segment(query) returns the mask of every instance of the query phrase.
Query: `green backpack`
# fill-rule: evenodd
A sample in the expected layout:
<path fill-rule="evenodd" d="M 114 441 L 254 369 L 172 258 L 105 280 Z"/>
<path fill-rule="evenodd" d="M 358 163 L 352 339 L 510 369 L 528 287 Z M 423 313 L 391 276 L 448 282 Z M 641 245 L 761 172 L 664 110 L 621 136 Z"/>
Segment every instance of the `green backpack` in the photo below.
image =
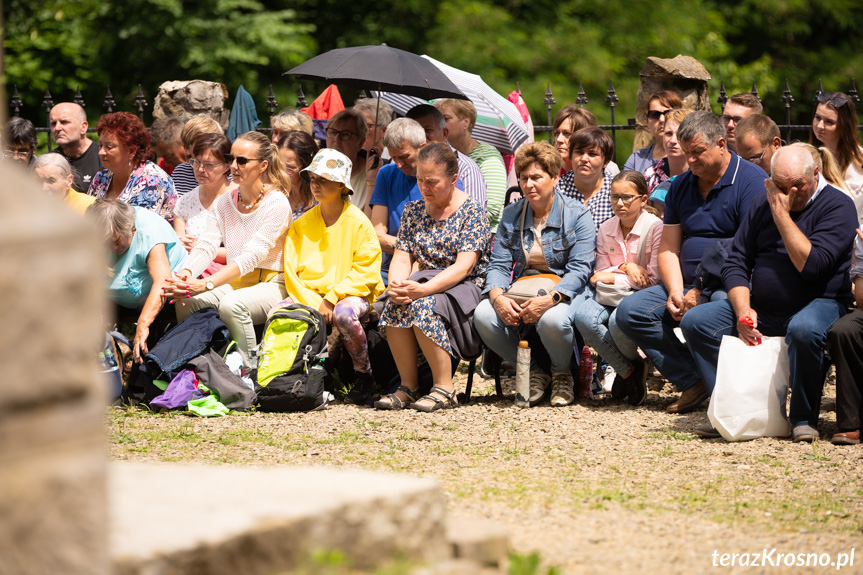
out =
<path fill-rule="evenodd" d="M 260 411 L 277 412 L 308 411 L 318 407 L 323 403 L 324 381 L 322 364 L 327 355 L 327 339 L 325 322 L 320 312 L 302 304 L 294 303 L 274 309 L 268 317 L 265 326 L 258 360 L 256 392 Z"/>

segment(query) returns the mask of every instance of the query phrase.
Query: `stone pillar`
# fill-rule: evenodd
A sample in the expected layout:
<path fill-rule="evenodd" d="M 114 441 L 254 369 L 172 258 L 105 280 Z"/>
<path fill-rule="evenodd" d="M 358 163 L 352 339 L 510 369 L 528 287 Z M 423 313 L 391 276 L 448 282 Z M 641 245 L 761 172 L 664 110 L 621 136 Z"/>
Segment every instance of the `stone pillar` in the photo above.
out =
<path fill-rule="evenodd" d="M 171 81 L 161 84 L 154 103 L 153 118 L 176 117 L 182 120 L 186 120 L 193 115 L 206 114 L 212 117 L 219 122 L 223 129 L 227 130 L 229 123 L 230 112 L 224 108 L 224 103 L 228 96 L 227 87 L 222 83 L 199 80 L 189 81 Z"/>
<path fill-rule="evenodd" d="M 105 248 L 85 221 L 42 191 L 28 174 L 6 162 L 0 164 L 0 363 L 3 367 L 0 394 L 0 575 L 61 574 L 68 575 L 107 573 L 106 454 L 104 420 L 109 388 L 97 368 L 97 354 L 104 337 L 102 321 L 106 298 L 104 286 Z"/>
<path fill-rule="evenodd" d="M 710 110 L 709 96 L 707 83 L 711 76 L 700 62 L 689 56 L 679 55 L 674 58 L 668 59 L 649 57 L 640 74 L 641 79 L 637 97 L 637 111 L 636 115 L 637 127 L 633 148 L 633 152 L 652 144 L 653 136 L 647 129 L 646 106 L 651 93 L 663 90 L 672 90 L 678 93 L 683 101 L 684 107 L 696 110 Z"/>

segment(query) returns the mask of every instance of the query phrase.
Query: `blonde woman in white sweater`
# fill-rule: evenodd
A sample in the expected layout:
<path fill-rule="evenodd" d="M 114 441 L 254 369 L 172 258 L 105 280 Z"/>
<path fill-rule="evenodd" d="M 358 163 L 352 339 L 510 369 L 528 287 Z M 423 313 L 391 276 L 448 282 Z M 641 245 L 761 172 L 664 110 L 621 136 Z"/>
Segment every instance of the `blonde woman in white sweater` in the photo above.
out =
<path fill-rule="evenodd" d="M 282 253 L 286 233 L 291 220 L 291 208 L 288 199 L 291 185 L 276 147 L 260 133 L 249 132 L 237 138 L 228 157 L 233 181 L 237 186 L 217 199 L 212 206 L 204 233 L 200 235 L 186 262 L 185 268 L 169 281 L 163 296 L 176 302 L 178 320 L 182 321 L 194 312 L 205 307 L 216 307 L 235 341 L 247 367 L 256 368 L 251 353 L 257 343 L 253 325 L 265 321 L 268 310 L 287 296 L 282 269 Z M 207 278 L 197 279 L 216 256 L 221 245 L 226 249 L 227 265 Z"/>

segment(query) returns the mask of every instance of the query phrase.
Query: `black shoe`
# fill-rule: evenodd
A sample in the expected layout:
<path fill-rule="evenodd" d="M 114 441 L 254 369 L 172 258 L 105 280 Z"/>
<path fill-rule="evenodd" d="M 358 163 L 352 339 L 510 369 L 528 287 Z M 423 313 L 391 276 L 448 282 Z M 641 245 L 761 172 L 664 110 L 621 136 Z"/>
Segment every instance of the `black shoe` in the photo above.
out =
<path fill-rule="evenodd" d="M 374 376 L 370 373 L 357 372 L 355 381 L 353 383 L 350 392 L 345 396 L 344 403 L 356 405 L 370 405 L 373 395 L 375 384 Z"/>
<path fill-rule="evenodd" d="M 628 381 L 619 374 L 617 374 L 612 385 L 611 394 L 612 398 L 619 401 L 624 400 L 629 394 L 629 386 Z"/>
<path fill-rule="evenodd" d="M 626 378 L 629 392 L 627 399 L 628 403 L 634 406 L 641 405 L 644 401 L 647 392 L 645 363 L 642 361 L 636 361 L 632 372 L 630 376 Z"/>

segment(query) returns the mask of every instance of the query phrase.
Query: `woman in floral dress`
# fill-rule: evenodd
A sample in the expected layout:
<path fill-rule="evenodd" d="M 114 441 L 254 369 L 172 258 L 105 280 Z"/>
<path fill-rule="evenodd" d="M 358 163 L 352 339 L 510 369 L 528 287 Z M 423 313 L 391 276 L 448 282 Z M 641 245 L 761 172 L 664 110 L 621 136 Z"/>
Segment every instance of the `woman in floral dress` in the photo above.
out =
<path fill-rule="evenodd" d="M 461 190 L 455 188 L 458 166 L 456 156 L 446 144 L 431 144 L 420 149 L 417 167 L 417 180 L 423 199 L 408 203 L 403 213 L 389 276 L 388 301 L 383 311 L 380 325 L 385 326 L 387 338 L 401 376 L 402 384 L 396 392 L 382 398 L 374 405 L 379 409 L 400 409 L 409 406 L 420 411 L 434 411 L 457 406 L 452 380 L 451 346 L 446 323 L 436 308 L 436 294 L 459 292 L 459 301 L 474 295 L 478 301 L 488 261 L 489 226 L 484 210 Z M 431 367 L 434 385 L 429 394 L 417 401 L 417 344 Z M 411 272 L 415 264 L 423 278 L 431 278 L 423 283 Z"/>

